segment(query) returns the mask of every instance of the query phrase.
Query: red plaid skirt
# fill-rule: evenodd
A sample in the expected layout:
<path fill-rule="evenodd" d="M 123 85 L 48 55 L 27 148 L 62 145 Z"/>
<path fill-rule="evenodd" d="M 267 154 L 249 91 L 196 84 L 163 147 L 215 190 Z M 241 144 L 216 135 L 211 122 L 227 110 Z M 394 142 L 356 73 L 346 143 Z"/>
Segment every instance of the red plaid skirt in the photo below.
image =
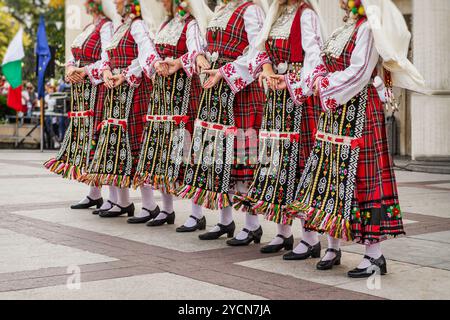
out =
<path fill-rule="evenodd" d="M 384 240 L 388 236 L 395 236 L 404 234 L 403 226 L 399 204 L 397 187 L 392 158 L 389 153 L 386 131 L 384 108 L 374 87 L 370 86 L 368 96 L 369 99 L 366 111 L 366 119 L 363 134 L 364 144 L 360 150 L 357 173 L 354 207 L 359 209 L 359 211 L 355 209 L 351 222 L 353 235 L 358 243 L 370 243 Z"/>
<path fill-rule="evenodd" d="M 266 98 L 263 90 L 259 87 L 257 82 L 254 82 L 235 95 L 234 110 L 235 123 L 238 128 L 243 130 L 240 132 L 247 133 L 245 136 L 241 135 L 237 135 L 235 143 L 235 157 L 245 159 L 243 163 L 237 163 L 233 166 L 231 174 L 232 181 L 237 182 L 252 182 L 254 170 L 256 168 L 258 147 L 258 134 L 262 124 L 263 108 Z"/>

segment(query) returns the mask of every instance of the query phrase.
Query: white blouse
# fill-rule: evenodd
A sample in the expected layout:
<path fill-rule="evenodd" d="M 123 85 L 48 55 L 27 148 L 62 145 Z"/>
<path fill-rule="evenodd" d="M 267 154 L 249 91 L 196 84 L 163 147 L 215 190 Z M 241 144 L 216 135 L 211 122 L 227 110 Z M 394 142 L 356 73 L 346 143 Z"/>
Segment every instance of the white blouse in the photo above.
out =
<path fill-rule="evenodd" d="M 150 33 L 146 24 L 143 20 L 136 20 L 131 23 L 130 29 L 130 33 L 138 47 L 138 57 L 133 60 L 130 65 L 121 71 L 127 82 L 131 86 L 135 88 L 139 86 L 142 80 L 142 73 L 146 71 L 141 66 L 147 63 L 152 64 L 161 59 L 156 51 L 153 40 L 150 35 Z M 110 50 L 112 46 L 117 45 L 126 32 L 127 29 L 123 28 L 127 26 L 121 25 L 116 31 L 109 47 L 107 50 Z M 109 56 L 106 54 L 101 60 L 100 74 L 105 70 L 111 70 Z M 126 24 L 131 22 L 125 22 Z"/>
<path fill-rule="evenodd" d="M 237 93 L 253 82 L 254 78 L 249 69 L 249 63 L 258 53 L 256 46 L 258 37 L 262 29 L 264 23 L 265 15 L 262 9 L 256 5 L 250 5 L 245 11 L 244 15 L 245 29 L 249 43 L 249 46 L 245 53 L 238 57 L 235 61 L 228 63 L 219 69 L 220 73 L 235 94 Z"/>
<path fill-rule="evenodd" d="M 100 31 L 100 35 L 101 47 L 102 50 L 101 55 L 101 59 L 95 62 L 85 66 L 84 69 L 90 80 L 93 85 L 97 85 L 103 82 L 103 79 L 100 71 L 103 59 L 107 56 L 106 49 L 109 45 L 111 41 L 114 31 L 114 27 L 112 22 L 108 21 L 108 22 L 104 23 Z M 78 61 L 75 61 L 74 57 L 71 57 L 65 66 L 76 66 Z"/>
<path fill-rule="evenodd" d="M 206 46 L 206 41 L 202 35 L 196 19 L 189 21 L 186 32 L 186 43 L 188 52 L 180 57 L 172 57 L 175 59 L 180 58 L 183 69 L 190 78 L 195 73 L 196 59 L 198 55 L 203 54 Z M 182 34 L 185 25 L 174 19 L 183 19 L 178 16 L 176 16 L 173 20 L 162 27 L 156 37 L 156 43 L 166 43 L 170 45 L 176 46 Z M 145 74 L 151 78 L 155 72 L 154 64 L 161 59 L 152 52 L 149 52 L 149 55 L 142 66 Z M 168 25 L 172 23 L 172 25 Z"/>
<path fill-rule="evenodd" d="M 379 55 L 375 47 L 373 35 L 367 22 L 365 22 L 359 27 L 355 47 L 352 53 L 349 67 L 342 71 L 324 74 L 324 76 L 320 82 L 319 87 L 319 92 L 322 109 L 325 111 L 332 110 L 341 105 L 345 104 L 362 91 L 370 82 L 373 72 L 377 65 L 379 59 Z"/>
<path fill-rule="evenodd" d="M 302 13 L 300 21 L 302 34 L 302 47 L 305 54 L 302 68 L 300 74 L 296 74 L 292 71 L 287 72 L 285 75 L 285 79 L 288 89 L 295 104 L 299 105 L 303 103 L 307 96 L 312 95 L 312 91 L 307 85 L 306 81 L 307 75 L 311 73 L 322 61 L 321 55 L 322 41 L 319 19 L 316 13 L 310 9 L 305 9 Z M 265 51 L 260 51 L 250 63 L 250 68 L 253 73 L 253 77 L 257 78 L 259 74 L 262 70 L 262 66 L 267 63 L 273 63 Z"/>

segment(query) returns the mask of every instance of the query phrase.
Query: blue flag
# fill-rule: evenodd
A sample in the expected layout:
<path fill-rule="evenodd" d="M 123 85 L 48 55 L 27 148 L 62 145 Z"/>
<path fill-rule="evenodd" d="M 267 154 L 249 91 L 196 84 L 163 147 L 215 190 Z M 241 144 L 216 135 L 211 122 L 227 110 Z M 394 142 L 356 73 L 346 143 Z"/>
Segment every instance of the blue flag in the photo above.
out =
<path fill-rule="evenodd" d="M 36 51 L 37 59 L 37 66 L 38 88 L 38 97 L 42 99 L 45 95 L 45 72 L 48 65 L 51 59 L 51 54 L 46 34 L 45 24 L 44 17 L 40 15 L 40 20 L 37 33 Z"/>

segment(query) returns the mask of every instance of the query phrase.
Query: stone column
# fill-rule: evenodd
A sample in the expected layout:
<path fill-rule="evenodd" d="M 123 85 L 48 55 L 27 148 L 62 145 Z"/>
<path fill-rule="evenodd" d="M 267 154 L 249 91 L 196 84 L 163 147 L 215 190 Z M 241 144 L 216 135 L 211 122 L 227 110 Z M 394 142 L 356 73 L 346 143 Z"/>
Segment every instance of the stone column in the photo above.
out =
<path fill-rule="evenodd" d="M 74 40 L 78 34 L 82 32 L 85 26 L 93 20 L 86 12 L 84 5 L 85 0 L 65 0 L 65 36 L 66 58 L 66 62 L 70 55 L 71 45 Z"/>
<path fill-rule="evenodd" d="M 413 40 L 414 63 L 425 78 L 427 86 L 432 90 L 433 96 L 426 96 L 415 93 L 411 95 L 411 155 L 413 160 L 450 160 L 450 60 L 449 56 L 450 48 L 450 0 L 413 0 Z"/>

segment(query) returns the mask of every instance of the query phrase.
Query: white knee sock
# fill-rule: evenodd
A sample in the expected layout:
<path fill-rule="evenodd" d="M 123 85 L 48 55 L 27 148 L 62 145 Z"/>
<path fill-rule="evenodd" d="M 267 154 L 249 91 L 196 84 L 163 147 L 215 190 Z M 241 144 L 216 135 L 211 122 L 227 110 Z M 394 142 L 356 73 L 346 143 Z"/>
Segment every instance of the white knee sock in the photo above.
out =
<path fill-rule="evenodd" d="M 327 237 L 328 243 L 328 248 L 338 250 L 340 249 L 340 245 L 341 241 L 342 240 L 334 238 L 328 235 Z M 327 261 L 334 259 L 336 256 L 337 255 L 333 252 L 327 252 L 323 258 L 322 259 L 322 260 Z"/>
<path fill-rule="evenodd" d="M 233 211 L 231 205 L 230 207 L 224 208 L 220 210 L 220 212 L 219 223 L 225 226 L 227 226 L 233 222 Z M 220 228 L 216 225 L 209 231 L 211 232 L 215 232 L 220 231 Z"/>
<path fill-rule="evenodd" d="M 193 202 L 191 202 L 191 215 L 198 219 L 200 219 L 204 216 L 203 215 L 202 207 L 198 205 Z M 184 224 L 185 227 L 192 227 L 197 224 L 197 221 L 194 219 L 190 217 L 189 217 Z"/>
<path fill-rule="evenodd" d="M 156 220 L 161 220 L 166 218 L 168 214 L 172 214 L 170 213 L 174 212 L 173 205 L 173 196 L 170 194 L 166 194 L 168 193 L 161 192 L 162 202 L 163 200 L 162 210 L 156 218 Z"/>
<path fill-rule="evenodd" d="M 118 188 L 114 186 L 110 186 L 108 187 L 109 191 L 109 198 L 108 200 L 114 203 L 117 203 L 118 199 Z M 103 210 L 110 210 L 112 207 L 111 203 L 107 201 L 105 201 L 100 209 Z"/>
<path fill-rule="evenodd" d="M 144 185 L 140 187 L 140 188 L 142 203 L 142 208 L 148 209 L 146 210 L 142 209 L 137 213 L 133 216 L 140 218 L 138 217 L 144 217 L 149 216 L 149 212 L 147 210 L 151 210 L 149 211 L 155 210 L 157 205 L 154 198 L 154 192 L 152 187 L 148 185 Z"/>
<path fill-rule="evenodd" d="M 381 245 L 380 243 L 373 243 L 375 244 L 367 245 L 366 244 L 365 255 L 366 255 L 372 258 L 377 259 L 381 257 L 382 256 Z M 358 268 L 363 269 L 368 268 L 371 264 L 369 260 L 365 259 L 364 258 L 360 264 L 359 264 Z"/>
<path fill-rule="evenodd" d="M 118 199 L 117 204 L 122 207 L 127 207 L 131 204 L 129 192 L 129 188 L 124 188 L 122 189 L 118 188 Z M 116 212 L 122 211 L 121 210 L 118 206 L 115 206 L 109 211 Z"/>
<path fill-rule="evenodd" d="M 109 186 L 109 200 L 114 203 L 117 203 L 118 199 L 118 187 L 113 186 Z"/>
<path fill-rule="evenodd" d="M 301 218 L 302 228 L 302 240 L 312 246 L 316 245 L 319 241 L 318 233 L 313 231 L 309 231 L 304 228 L 305 221 Z M 302 243 L 301 243 L 294 248 L 293 252 L 297 254 L 300 254 L 305 253 L 308 251 L 308 247 Z"/>
<path fill-rule="evenodd" d="M 85 204 L 89 203 L 89 201 L 88 197 L 93 200 L 97 200 L 97 199 L 101 198 L 101 188 L 93 186 L 90 186 L 88 195 L 85 197 L 80 201 L 79 200 L 79 204 Z"/>
<path fill-rule="evenodd" d="M 254 231 L 258 229 L 260 226 L 259 219 L 258 215 L 251 215 L 253 214 L 246 213 L 245 218 L 245 224 L 244 228 L 245 228 L 250 231 Z M 242 240 L 247 238 L 248 237 L 248 233 L 242 230 L 234 237 L 238 240 Z"/>
<path fill-rule="evenodd" d="M 101 189 L 100 187 L 90 186 L 89 195 L 90 198 L 94 200 L 101 198 Z"/>
<path fill-rule="evenodd" d="M 286 238 L 288 238 L 292 236 L 292 227 L 289 225 L 287 225 L 277 224 L 277 235 L 281 235 L 285 237 Z M 276 236 L 269 244 L 270 245 L 277 245 L 282 244 L 284 240 L 281 238 Z"/>

